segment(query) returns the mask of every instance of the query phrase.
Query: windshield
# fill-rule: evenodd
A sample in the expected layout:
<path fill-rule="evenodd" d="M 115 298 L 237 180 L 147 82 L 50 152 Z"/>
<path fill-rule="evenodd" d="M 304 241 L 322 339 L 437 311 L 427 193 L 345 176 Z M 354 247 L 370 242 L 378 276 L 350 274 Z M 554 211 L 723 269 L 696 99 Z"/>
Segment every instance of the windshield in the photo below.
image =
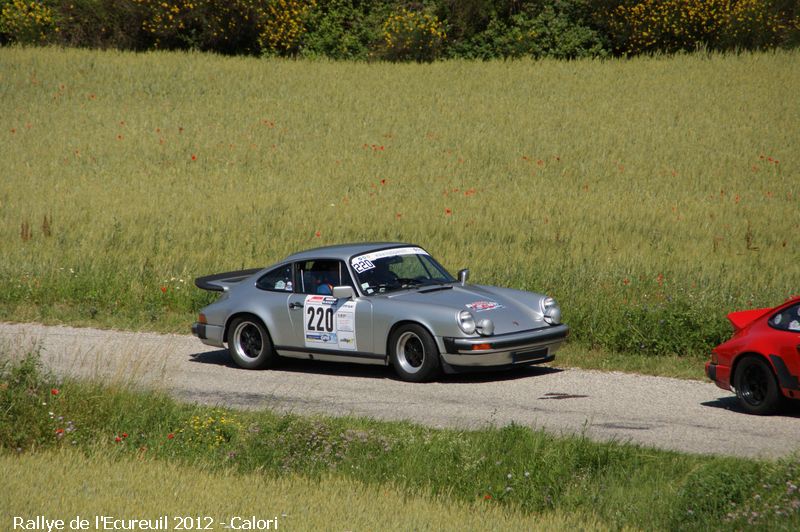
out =
<path fill-rule="evenodd" d="M 357 256 L 351 259 L 351 264 L 356 273 L 357 282 L 366 295 L 384 293 L 413 287 L 445 283 L 455 282 L 454 278 L 425 251 L 417 246 L 384 250 Z"/>

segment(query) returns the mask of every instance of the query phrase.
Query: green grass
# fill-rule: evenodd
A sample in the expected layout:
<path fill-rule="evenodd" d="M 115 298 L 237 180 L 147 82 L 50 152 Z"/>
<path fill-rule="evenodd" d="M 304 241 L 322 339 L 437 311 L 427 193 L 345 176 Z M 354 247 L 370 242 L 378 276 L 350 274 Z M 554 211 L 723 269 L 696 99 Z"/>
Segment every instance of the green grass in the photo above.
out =
<path fill-rule="evenodd" d="M 800 51 L 599 61 L 452 62 L 399 65 L 270 60 L 173 53 L 133 54 L 77 50 L 1 48 L 0 59 L 0 318 L 183 332 L 210 296 L 190 286 L 193 276 L 268 264 L 302 248 L 350 241 L 394 239 L 420 243 L 452 270 L 470 266 L 474 282 L 548 292 L 559 300 L 578 346 L 609 354 L 599 366 L 622 354 L 687 356 L 690 364 L 730 333 L 724 315 L 736 309 L 777 304 L 798 288 L 800 243 L 795 218 L 800 197 Z"/>
<path fill-rule="evenodd" d="M 118 385 L 114 387 L 71 380 L 60 382 L 40 370 L 36 356 L 13 362 L 6 361 L 0 374 L 0 463 L 14 472 L 31 469 L 31 475 L 62 477 L 81 467 L 81 454 L 101 469 L 86 468 L 87 479 L 107 466 L 116 472 L 111 479 L 125 479 L 132 463 L 182 475 L 206 472 L 200 482 L 229 483 L 231 476 L 241 475 L 243 483 L 258 482 L 286 487 L 293 494 L 312 484 L 319 486 L 291 508 L 313 507 L 341 485 L 352 486 L 353 509 L 368 521 L 372 515 L 368 496 L 387 493 L 390 500 L 427 500 L 432 504 L 420 507 L 421 525 L 438 508 L 447 513 L 467 509 L 464 519 L 476 523 L 502 515 L 510 524 L 533 516 L 544 527 L 579 524 L 578 528 L 728 529 L 754 525 L 765 530 L 792 530 L 800 526 L 800 462 L 796 456 L 778 461 L 762 461 L 680 454 L 618 443 L 598 443 L 583 437 L 558 437 L 516 425 L 477 431 L 439 430 L 403 423 L 354 418 L 303 417 L 262 411 L 244 412 L 176 403 L 166 395 Z M 118 487 L 108 489 L 109 511 L 130 513 L 139 508 L 144 514 L 154 511 L 145 501 L 165 492 L 156 476 L 151 486 L 142 485 L 135 493 L 143 497 L 143 505 L 113 506 Z M 106 506 L 90 506 L 82 494 L 59 489 L 61 503 L 53 502 L 53 511 L 98 512 Z M 194 508 L 223 513 L 241 511 L 249 501 L 206 503 L 208 497 L 198 497 Z M 21 508 L 27 496 L 6 488 L 0 502 L 4 508 Z M 174 507 L 176 511 L 195 489 L 220 494 L 231 490 L 190 486 Z M 376 513 L 382 513 L 383 503 L 374 500 Z M 15 455 L 35 455 L 17 463 Z M 234 493 L 253 493 L 259 490 L 240 489 Z M 57 460 L 48 467 L 43 463 L 55 456 Z M 38 508 L 35 497 L 27 508 Z M 284 508 L 262 505 L 276 512 Z M 492 508 L 484 516 L 479 508 Z"/>

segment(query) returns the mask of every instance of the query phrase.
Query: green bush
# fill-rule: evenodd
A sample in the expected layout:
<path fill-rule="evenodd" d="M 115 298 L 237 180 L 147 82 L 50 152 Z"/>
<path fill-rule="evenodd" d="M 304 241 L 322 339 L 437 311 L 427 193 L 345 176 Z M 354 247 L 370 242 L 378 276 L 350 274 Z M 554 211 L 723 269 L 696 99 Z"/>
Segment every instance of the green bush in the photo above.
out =
<path fill-rule="evenodd" d="M 364 60 L 371 58 L 373 52 L 379 45 L 382 39 L 381 24 L 388 16 L 389 10 L 387 5 L 362 2 L 355 0 L 329 0 L 331 1 L 318 3 L 318 7 L 310 12 L 307 20 L 308 32 L 303 36 L 300 48 L 301 55 L 308 57 L 326 57 L 339 60 L 351 59 Z"/>
<path fill-rule="evenodd" d="M 800 7 L 795 0 L 428 0 L 419 3 L 396 0 L 163 0 L 0 0 L 0 44 L 17 43 L 128 49 L 193 49 L 228 54 L 259 54 L 365 60 L 377 57 L 394 61 L 430 61 L 440 57 L 479 58 L 550 57 L 564 59 L 659 52 L 673 52 L 703 48 L 711 50 L 756 49 L 800 46 Z"/>
<path fill-rule="evenodd" d="M 538 12 L 523 12 L 513 15 L 506 22 L 500 18 L 492 18 L 489 22 L 486 30 L 476 35 L 460 47 L 460 54 L 479 59 L 531 57 L 551 57 L 561 59 L 571 59 L 585 57 L 603 57 L 607 54 L 602 36 L 596 31 L 575 18 L 570 12 L 547 4 Z"/>

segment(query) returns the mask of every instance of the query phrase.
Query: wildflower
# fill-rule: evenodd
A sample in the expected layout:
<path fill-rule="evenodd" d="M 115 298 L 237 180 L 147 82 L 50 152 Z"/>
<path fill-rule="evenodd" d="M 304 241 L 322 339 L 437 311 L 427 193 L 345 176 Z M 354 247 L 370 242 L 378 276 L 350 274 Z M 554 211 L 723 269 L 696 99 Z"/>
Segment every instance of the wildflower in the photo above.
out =
<path fill-rule="evenodd" d="M 161 286 L 160 288 L 161 292 L 165 294 L 167 291 L 167 287 L 165 286 Z"/>
<path fill-rule="evenodd" d="M 128 436 L 128 434 L 124 432 L 121 434 L 122 438 L 127 438 Z"/>
<path fill-rule="evenodd" d="M 63 428 L 59 428 L 55 429 L 55 434 L 60 437 L 63 436 L 64 432 L 65 432 Z"/>
<path fill-rule="evenodd" d="M 115 442 L 119 443 L 120 442 L 122 441 L 122 438 L 118 436 L 115 437 Z"/>
<path fill-rule="evenodd" d="M 449 216 L 450 215 L 452 214 L 452 210 L 450 208 L 446 208 L 445 210 L 445 214 Z"/>
<path fill-rule="evenodd" d="M 198 160 L 197 159 L 197 156 L 194 154 L 191 155 L 191 160 L 194 161 Z"/>
<path fill-rule="evenodd" d="M 386 179 L 384 178 L 385 179 L 381 179 L 380 182 L 381 185 L 385 185 L 386 183 Z"/>
<path fill-rule="evenodd" d="M 315 232 L 315 237 L 319 238 L 320 236 L 321 238 L 321 233 L 319 230 Z"/>
<path fill-rule="evenodd" d="M 61 392 L 56 388 L 52 388 L 51 391 L 51 395 L 57 395 Z"/>
<path fill-rule="evenodd" d="M 170 433 L 167 435 L 167 439 L 171 440 L 174 439 L 174 433 Z"/>
<path fill-rule="evenodd" d="M 484 500 L 491 500 L 492 498 L 491 494 L 487 493 L 484 496 Z"/>

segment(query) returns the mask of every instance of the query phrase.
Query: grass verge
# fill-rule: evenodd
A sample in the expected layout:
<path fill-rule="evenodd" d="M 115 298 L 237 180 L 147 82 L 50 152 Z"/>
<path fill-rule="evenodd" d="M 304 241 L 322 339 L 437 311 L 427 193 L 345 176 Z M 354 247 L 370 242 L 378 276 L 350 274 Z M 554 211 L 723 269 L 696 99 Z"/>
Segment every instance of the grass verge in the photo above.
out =
<path fill-rule="evenodd" d="M 168 462 L 173 467 L 199 468 L 215 475 L 258 475 L 266 479 L 301 478 L 317 482 L 353 482 L 363 486 L 364 493 L 394 490 L 410 498 L 432 498 L 446 505 L 488 505 L 547 520 L 584 519 L 587 526 L 630 527 L 648 529 L 724 529 L 755 525 L 767 529 L 796 529 L 800 524 L 800 462 L 796 457 L 775 462 L 689 455 L 613 443 L 597 443 L 582 437 L 557 437 L 519 426 L 473 431 L 443 430 L 356 418 L 301 417 L 267 412 L 243 412 L 181 404 L 161 394 L 120 387 L 110 388 L 92 382 L 59 381 L 42 372 L 34 355 L 19 361 L 4 364 L 0 381 L 0 449 L 4 456 L 67 452 L 93 457 L 102 455 L 111 460 Z"/>

